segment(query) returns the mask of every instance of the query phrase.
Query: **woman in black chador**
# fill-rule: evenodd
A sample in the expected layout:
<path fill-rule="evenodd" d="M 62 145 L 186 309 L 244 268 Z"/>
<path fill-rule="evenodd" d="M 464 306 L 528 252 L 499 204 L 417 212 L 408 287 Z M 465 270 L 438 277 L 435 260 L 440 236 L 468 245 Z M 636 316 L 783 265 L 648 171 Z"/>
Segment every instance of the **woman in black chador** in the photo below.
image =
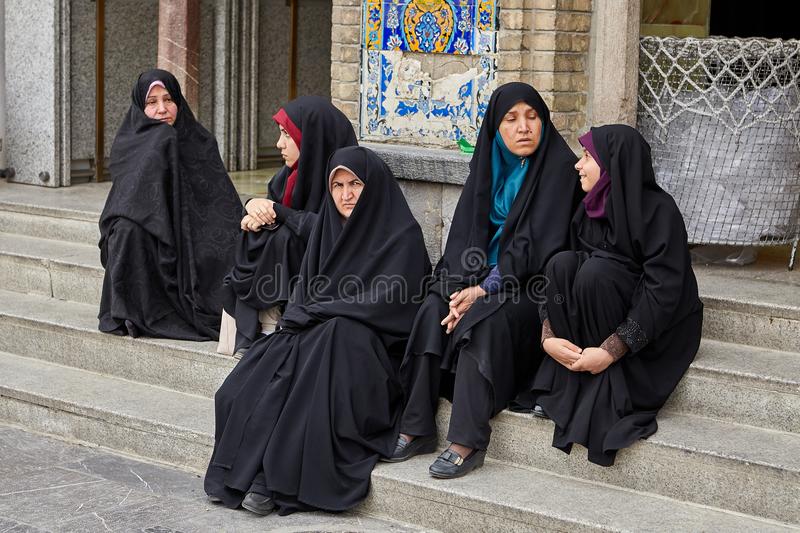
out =
<path fill-rule="evenodd" d="M 585 153 L 576 165 L 586 197 L 572 220 L 572 250 L 556 254 L 545 269 L 550 282 L 546 290 L 547 299 L 541 308 L 543 322 L 542 345 L 549 355 L 542 364 L 533 383 L 539 414 L 549 416 L 555 423 L 553 446 L 569 453 L 574 442 L 588 447 L 588 461 L 605 466 L 612 466 L 617 451 L 657 431 L 656 415 L 695 357 L 701 337 L 702 306 L 691 266 L 684 221 L 672 197 L 656 184 L 648 144 L 636 130 L 623 124 L 595 128 L 580 138 Z"/>
<path fill-rule="evenodd" d="M 245 217 L 240 221 L 242 231 L 236 247 L 234 267 L 225 278 L 226 294 L 224 305 L 226 315 L 223 319 L 221 341 L 218 351 L 230 355 L 235 352 L 239 356 L 247 350 L 260 333 L 271 333 L 275 329 L 281 309 L 289 298 L 292 280 L 298 274 L 308 235 L 302 233 L 302 228 L 311 228 L 303 222 L 306 215 L 317 213 L 323 204 L 327 186 L 325 168 L 331 154 L 340 147 L 357 145 L 354 129 L 347 117 L 327 100 L 314 96 L 302 96 L 290 102 L 273 116 L 281 131 L 277 144 L 286 165 L 269 182 L 267 198 L 254 198 L 247 201 Z"/>
<path fill-rule="evenodd" d="M 401 387 L 395 375 L 419 303 L 418 296 L 430 268 L 422 233 L 388 167 L 373 152 L 361 147 L 347 147 L 334 152 L 328 167 L 330 194 L 326 195 L 309 240 L 299 279 L 280 321 L 280 330 L 255 342 L 217 392 L 215 446 L 205 480 L 207 495 L 231 508 L 242 507 L 262 515 L 277 507 L 282 514 L 311 509 L 338 511 L 352 508 L 366 496 L 371 472 L 379 456 L 392 453 L 402 401 Z"/>
<path fill-rule="evenodd" d="M 569 221 L 580 196 L 574 167 L 575 156 L 550 121 L 549 110 L 536 90 L 524 83 L 511 83 L 494 90 L 477 141 L 466 184 L 457 205 L 443 257 L 438 264 L 426 298 L 416 318 L 401 371 L 407 398 L 396 448 L 389 461 L 403 461 L 415 455 L 435 451 L 436 440 L 435 416 L 442 378 L 453 404 L 448 437 L 452 443 L 429 468 L 433 476 L 442 478 L 459 477 L 482 464 L 490 435 L 489 419 L 503 409 L 528 382 L 543 356 L 538 341 L 540 330 L 536 299 L 537 278 L 550 256 L 568 247 Z"/>
<path fill-rule="evenodd" d="M 112 146 L 110 168 L 113 184 L 99 222 L 101 259 L 105 272 L 99 318 L 99 330 L 120 335 L 160 337 L 201 341 L 218 338 L 222 304 L 221 279 L 230 268 L 241 210 L 241 202 L 222 163 L 215 138 L 196 121 L 173 74 L 155 68 L 140 75 L 132 93 L 132 103 Z"/>

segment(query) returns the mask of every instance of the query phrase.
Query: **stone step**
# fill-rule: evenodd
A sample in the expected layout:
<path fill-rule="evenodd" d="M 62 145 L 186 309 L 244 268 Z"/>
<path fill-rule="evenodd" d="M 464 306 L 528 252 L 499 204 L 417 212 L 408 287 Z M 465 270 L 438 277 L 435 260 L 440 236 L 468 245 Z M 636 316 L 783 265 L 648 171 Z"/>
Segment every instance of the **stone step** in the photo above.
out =
<path fill-rule="evenodd" d="M 39 238 L 97 246 L 100 236 L 97 217 L 90 219 L 61 217 L 6 210 L 0 208 L 0 231 L 10 233 Z"/>
<path fill-rule="evenodd" d="M 797 364 L 772 365 L 772 361 L 783 357 L 790 360 L 794 355 L 762 350 L 767 366 L 758 366 L 758 353 L 748 353 L 752 348 L 705 340 L 695 366 L 689 371 L 688 385 L 680 387 L 668 409 L 661 416 L 659 433 L 621 453 L 618 466 L 608 470 L 585 463 L 584 454 L 576 452 L 569 458 L 551 447 L 552 423 L 505 411 L 494 420 L 495 435 L 490 453 L 491 457 L 539 468 L 544 460 L 556 472 L 654 492 L 753 514 L 767 510 L 772 518 L 784 519 L 782 512 L 800 513 L 798 506 L 784 505 L 787 493 L 780 491 L 774 495 L 776 477 L 797 484 L 800 458 L 800 435 L 761 429 L 689 415 L 685 413 L 737 416 L 745 420 L 750 413 L 764 422 L 797 427 Z M 234 359 L 213 353 L 215 344 L 109 336 L 96 330 L 96 308 L 92 306 L 0 291 L 0 351 L 8 352 L 211 398 L 234 364 Z M 445 428 L 450 404 L 443 403 L 441 427 Z M 759 404 L 775 410 L 772 414 L 759 412 Z M 739 359 L 732 355 L 736 349 L 746 351 Z M 790 462 L 788 466 L 781 462 L 784 453 Z M 728 487 L 736 487 L 742 492 L 731 492 Z"/>
<path fill-rule="evenodd" d="M 800 433 L 800 353 L 779 351 L 706 339 L 702 339 L 697 357 L 665 407 L 666 411 L 675 411 L 709 417 L 763 428 L 796 433 Z"/>
<path fill-rule="evenodd" d="M 0 286 L 7 290 L 50 296 L 58 299 L 99 305 L 104 272 L 100 262 L 98 246 L 0 232 Z"/>
<path fill-rule="evenodd" d="M 800 347 L 800 283 L 800 277 L 792 278 L 792 282 L 781 282 L 728 275 L 723 271 L 705 271 L 696 269 L 701 297 L 705 305 L 703 335 L 707 338 L 786 351 L 798 351 Z"/>
<path fill-rule="evenodd" d="M 235 363 L 232 358 L 215 354 L 215 342 L 201 343 L 158 339 L 119 337 L 97 331 L 97 306 L 55 300 L 38 295 L 25 295 L 0 290 L 0 350 L 103 373 L 211 397 Z M 734 345 L 718 341 L 704 340 L 694 363 L 669 402 L 667 409 L 784 431 L 800 432 L 800 354 L 761 349 L 743 345 Z"/>
<path fill-rule="evenodd" d="M 658 416 L 659 431 L 647 440 L 641 440 L 619 453 L 614 467 L 601 467 L 587 462 L 585 448 L 575 445 L 570 456 L 552 447 L 553 423 L 530 415 L 503 411 L 492 422 L 493 432 L 488 454 L 494 459 L 527 467 L 538 468 L 557 474 L 588 480 L 763 517 L 800 524 L 800 435 L 735 424 L 692 415 L 665 412 Z M 444 445 L 451 405 L 442 399 L 438 416 L 440 443 Z"/>
<path fill-rule="evenodd" d="M 482 530 L 507 531 L 553 530 L 588 531 L 675 531 L 698 530 L 733 531 L 797 531 L 793 525 L 693 504 L 659 496 L 556 475 L 533 468 L 489 460 L 484 467 L 465 478 L 447 481 L 433 480 L 426 473 L 431 454 L 397 465 L 380 464 L 373 473 L 371 494 L 358 511 L 448 531 Z M 38 431 L 93 444 L 202 472 L 206 466 L 213 441 L 213 400 L 5 353 L 0 353 L 0 419 Z"/>
<path fill-rule="evenodd" d="M 236 362 L 232 357 L 215 354 L 216 342 L 196 342 L 160 339 L 121 337 L 100 332 L 97 328 L 97 306 L 57 300 L 36 295 L 27 295 L 0 290 L 0 350 L 52 362 L 199 395 L 211 398 Z"/>
<path fill-rule="evenodd" d="M 82 187 L 74 187 L 53 191 L 38 187 L 33 192 L 31 187 L 4 184 L 1 188 L 0 213 L 0 232 L 19 234 L 34 237 L 92 245 L 96 247 L 100 237 L 98 221 L 108 187 L 103 187 L 99 190 Z M 79 198 L 82 193 L 87 198 Z"/>

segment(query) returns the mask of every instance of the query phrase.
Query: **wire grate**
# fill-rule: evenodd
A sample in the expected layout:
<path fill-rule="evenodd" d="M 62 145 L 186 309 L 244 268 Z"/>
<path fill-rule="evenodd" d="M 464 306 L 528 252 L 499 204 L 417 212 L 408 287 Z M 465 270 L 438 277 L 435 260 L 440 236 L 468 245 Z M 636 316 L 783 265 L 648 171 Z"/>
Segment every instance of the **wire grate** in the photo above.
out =
<path fill-rule="evenodd" d="M 662 38 L 649 36 L 641 38 L 637 126 L 651 145 L 654 166 L 658 183 L 674 197 L 684 216 L 691 243 L 757 246 L 797 243 L 800 230 L 800 40 L 717 38 Z"/>

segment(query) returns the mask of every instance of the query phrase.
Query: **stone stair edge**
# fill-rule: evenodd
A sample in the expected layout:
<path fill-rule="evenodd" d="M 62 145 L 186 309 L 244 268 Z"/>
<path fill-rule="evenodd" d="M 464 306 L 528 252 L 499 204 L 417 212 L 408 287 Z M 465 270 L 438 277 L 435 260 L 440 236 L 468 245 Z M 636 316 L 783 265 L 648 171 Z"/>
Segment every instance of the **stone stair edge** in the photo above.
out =
<path fill-rule="evenodd" d="M 25 202 L 0 200 L 0 211 L 4 211 L 32 216 L 50 218 L 68 219 L 96 223 L 98 222 L 101 214 L 100 212 L 72 209 L 64 207 L 47 206 Z"/>

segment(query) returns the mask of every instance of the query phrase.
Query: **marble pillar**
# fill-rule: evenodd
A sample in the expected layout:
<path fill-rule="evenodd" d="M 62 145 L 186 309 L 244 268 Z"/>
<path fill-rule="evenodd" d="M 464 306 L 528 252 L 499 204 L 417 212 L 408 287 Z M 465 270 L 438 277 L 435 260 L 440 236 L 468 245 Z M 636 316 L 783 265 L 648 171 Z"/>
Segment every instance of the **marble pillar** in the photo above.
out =
<path fill-rule="evenodd" d="M 258 49 L 259 27 L 259 0 L 219 0 L 215 5 L 214 122 L 214 132 L 219 144 L 223 161 L 229 171 L 256 169 L 258 134 L 257 124 L 258 116 Z"/>
<path fill-rule="evenodd" d="M 6 136 L 4 143 L 7 154 L 7 164 L 16 170 L 12 181 L 54 187 L 70 185 L 70 101 L 69 94 L 70 72 L 70 0 L 5 0 L 6 118 Z"/>
<path fill-rule="evenodd" d="M 5 0 L 0 0 L 0 177 L 6 177 L 6 173 L 5 138 L 5 43 L 5 33 L 4 29 L 5 23 L 5 11 L 4 6 Z"/>
<path fill-rule="evenodd" d="M 160 0 L 158 20 L 158 67 L 169 71 L 173 73 L 181 85 L 184 96 L 191 108 L 195 110 L 199 108 L 199 68 L 200 26 L 201 22 L 200 11 L 200 0 Z"/>

